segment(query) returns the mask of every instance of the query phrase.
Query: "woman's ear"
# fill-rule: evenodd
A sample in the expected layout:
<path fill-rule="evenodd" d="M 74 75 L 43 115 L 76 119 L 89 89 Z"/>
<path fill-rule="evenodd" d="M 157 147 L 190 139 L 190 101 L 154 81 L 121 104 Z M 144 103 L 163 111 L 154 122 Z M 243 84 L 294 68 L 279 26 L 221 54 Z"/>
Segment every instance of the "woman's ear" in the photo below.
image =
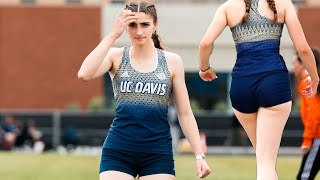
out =
<path fill-rule="evenodd" d="M 155 23 L 154 31 L 152 32 L 156 32 L 158 26 L 158 22 Z"/>

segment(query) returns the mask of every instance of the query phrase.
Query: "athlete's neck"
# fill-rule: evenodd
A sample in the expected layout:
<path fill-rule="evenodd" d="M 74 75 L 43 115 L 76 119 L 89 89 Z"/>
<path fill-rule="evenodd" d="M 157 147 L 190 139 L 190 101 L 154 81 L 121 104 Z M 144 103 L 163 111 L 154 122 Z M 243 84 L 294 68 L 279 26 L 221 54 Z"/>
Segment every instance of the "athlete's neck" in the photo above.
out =
<path fill-rule="evenodd" d="M 155 48 L 153 44 L 149 45 L 142 45 L 144 46 L 133 45 L 131 48 L 131 56 L 138 59 L 135 59 L 141 61 L 146 61 L 152 59 L 155 55 Z"/>

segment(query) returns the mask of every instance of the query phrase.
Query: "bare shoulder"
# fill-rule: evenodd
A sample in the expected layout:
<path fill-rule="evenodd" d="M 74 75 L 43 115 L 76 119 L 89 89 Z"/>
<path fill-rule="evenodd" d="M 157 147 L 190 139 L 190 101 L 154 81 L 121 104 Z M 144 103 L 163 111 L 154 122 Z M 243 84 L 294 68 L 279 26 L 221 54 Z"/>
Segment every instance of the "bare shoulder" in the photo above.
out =
<path fill-rule="evenodd" d="M 175 66 L 179 64 L 182 64 L 182 60 L 180 56 L 177 54 L 172 52 L 166 51 L 164 51 L 165 57 L 167 62 L 169 66 Z"/>
<path fill-rule="evenodd" d="M 112 47 L 112 49 L 111 47 L 108 53 L 108 55 L 111 59 L 115 60 L 120 58 L 120 60 L 123 54 L 124 48 L 125 47 L 119 47 L 121 48 L 116 47 Z"/>
<path fill-rule="evenodd" d="M 244 4 L 244 1 L 242 0 L 243 1 L 239 0 L 241 1 L 237 0 L 227 0 L 227 1 L 223 3 L 223 4 L 219 7 L 224 9 L 227 10 L 235 8 L 239 8 L 239 6 Z"/>
<path fill-rule="evenodd" d="M 292 4 L 292 0 L 275 0 L 275 4 L 276 3 L 284 5 L 291 5 Z"/>
<path fill-rule="evenodd" d="M 284 10 L 285 11 L 288 7 L 292 7 L 293 5 L 291 0 L 275 0 L 275 2 L 277 9 Z"/>
<path fill-rule="evenodd" d="M 168 68 L 172 77 L 176 76 L 175 75 L 175 74 L 179 74 L 179 72 L 184 71 L 184 68 L 183 63 L 181 57 L 177 54 L 172 52 L 164 51 L 165 56 L 167 64 L 168 64 Z"/>
<path fill-rule="evenodd" d="M 113 47 L 111 47 L 107 55 L 109 60 L 111 61 L 112 65 L 112 69 L 110 70 L 111 74 L 115 74 L 115 73 L 117 70 L 121 62 L 123 54 L 124 48 L 124 47 L 119 48 Z"/>

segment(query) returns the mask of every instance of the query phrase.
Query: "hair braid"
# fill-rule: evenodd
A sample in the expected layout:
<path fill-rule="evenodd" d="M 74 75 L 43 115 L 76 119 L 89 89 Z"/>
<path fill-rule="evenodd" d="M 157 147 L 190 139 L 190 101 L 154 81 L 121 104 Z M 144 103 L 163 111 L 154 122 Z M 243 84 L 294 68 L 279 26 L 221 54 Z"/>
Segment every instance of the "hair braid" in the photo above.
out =
<path fill-rule="evenodd" d="M 246 11 L 244 16 L 242 20 L 242 23 L 246 23 L 248 21 L 250 9 L 251 7 L 251 1 L 249 0 L 244 0 L 246 7 Z"/>
<path fill-rule="evenodd" d="M 163 49 L 161 50 L 165 49 L 162 47 L 160 38 L 156 31 L 152 34 L 152 39 L 154 43 L 154 46 L 159 49 Z"/>
<path fill-rule="evenodd" d="M 273 11 L 274 15 L 274 22 L 277 22 L 277 10 L 275 5 L 275 1 L 273 0 L 267 0 L 267 2 L 271 10 Z"/>

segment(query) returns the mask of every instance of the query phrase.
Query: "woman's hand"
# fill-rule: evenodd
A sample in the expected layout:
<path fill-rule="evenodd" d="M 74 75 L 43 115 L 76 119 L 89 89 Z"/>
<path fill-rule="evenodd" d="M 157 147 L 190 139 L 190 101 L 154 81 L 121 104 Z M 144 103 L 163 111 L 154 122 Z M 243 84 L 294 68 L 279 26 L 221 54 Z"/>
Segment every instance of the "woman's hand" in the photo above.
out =
<path fill-rule="evenodd" d="M 114 24 L 113 28 L 111 32 L 113 33 L 116 38 L 119 38 L 123 33 L 129 24 L 135 22 L 137 19 L 137 15 L 136 17 L 135 13 L 130 10 L 123 10 L 117 17 Z"/>
<path fill-rule="evenodd" d="M 317 92 L 318 84 L 319 86 L 319 81 L 314 81 L 316 82 L 312 81 L 312 80 L 310 76 L 309 76 L 303 81 L 308 84 L 307 87 L 306 87 L 302 89 L 301 94 L 307 96 L 308 98 L 312 98 Z"/>
<path fill-rule="evenodd" d="M 310 150 L 310 147 L 308 146 L 302 145 L 300 148 L 303 154 L 307 154 Z"/>
<path fill-rule="evenodd" d="M 211 67 L 207 70 L 205 71 L 201 71 L 200 69 L 199 74 L 200 78 L 204 81 L 211 81 L 217 78 L 218 78 L 216 74 L 212 68 Z"/>
<path fill-rule="evenodd" d="M 205 178 L 207 176 L 211 173 L 211 171 L 205 160 L 206 159 L 197 159 L 196 162 L 197 176 L 201 178 Z"/>

